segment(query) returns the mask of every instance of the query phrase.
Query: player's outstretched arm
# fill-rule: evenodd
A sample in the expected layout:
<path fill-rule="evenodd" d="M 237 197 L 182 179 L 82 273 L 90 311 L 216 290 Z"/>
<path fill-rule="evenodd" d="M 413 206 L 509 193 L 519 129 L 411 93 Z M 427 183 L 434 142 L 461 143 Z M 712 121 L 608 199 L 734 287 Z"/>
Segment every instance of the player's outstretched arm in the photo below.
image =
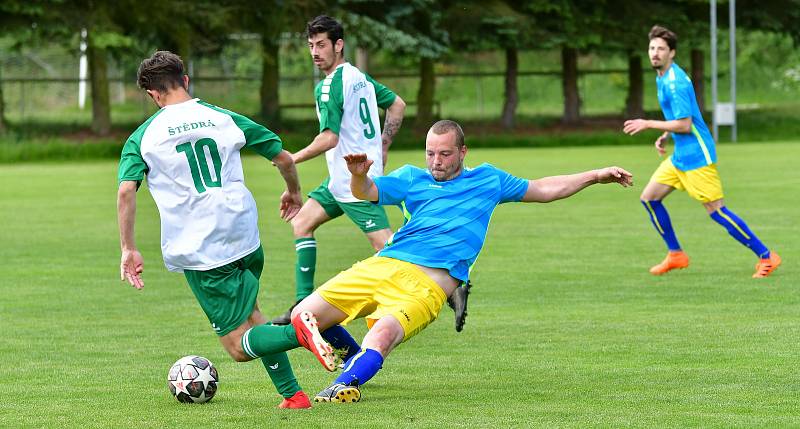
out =
<path fill-rule="evenodd" d="M 403 121 L 406 104 L 400 96 L 396 96 L 394 102 L 386 110 L 386 116 L 382 136 L 382 142 L 383 166 L 386 167 L 388 160 L 388 150 L 392 143 L 394 138 L 402 124 Z"/>
<path fill-rule="evenodd" d="M 339 136 L 329 129 L 325 129 L 315 137 L 313 141 L 309 145 L 292 155 L 295 164 L 311 159 L 323 153 L 332 148 L 337 147 Z"/>
<path fill-rule="evenodd" d="M 581 190 L 593 184 L 613 183 L 617 183 L 624 187 L 633 186 L 632 174 L 622 168 L 614 166 L 570 175 L 552 176 L 529 181 L 528 189 L 522 199 L 523 202 L 549 202 L 569 197 L 575 194 Z"/>
<path fill-rule="evenodd" d="M 351 192 L 355 197 L 365 201 L 378 201 L 379 197 L 378 190 L 374 183 L 367 175 L 370 167 L 374 162 L 368 159 L 366 154 L 362 153 L 360 154 L 350 154 L 344 156 L 348 168 L 352 176 L 351 181 Z"/>
<path fill-rule="evenodd" d="M 625 121 L 623 129 L 624 133 L 631 135 L 634 135 L 642 131 L 649 129 L 656 129 L 667 132 L 671 132 L 685 134 L 691 133 L 692 121 L 691 117 L 666 121 L 656 120 L 634 119 Z"/>
<path fill-rule="evenodd" d="M 121 255 L 120 272 L 120 276 L 123 281 L 127 280 L 129 284 L 137 289 L 142 289 L 144 285 L 141 275 L 143 271 L 143 260 L 142 256 L 136 247 L 134 239 L 134 230 L 136 206 L 136 199 L 137 181 L 122 181 L 119 187 L 117 204 L 118 208 L 118 220 L 120 232 Z"/>
<path fill-rule="evenodd" d="M 284 150 L 272 159 L 273 164 L 277 167 L 286 183 L 287 188 L 281 196 L 280 209 L 280 215 L 283 220 L 288 221 L 292 219 L 299 211 L 302 206 L 302 197 L 300 191 L 300 185 L 295 163 L 291 154 Z"/>

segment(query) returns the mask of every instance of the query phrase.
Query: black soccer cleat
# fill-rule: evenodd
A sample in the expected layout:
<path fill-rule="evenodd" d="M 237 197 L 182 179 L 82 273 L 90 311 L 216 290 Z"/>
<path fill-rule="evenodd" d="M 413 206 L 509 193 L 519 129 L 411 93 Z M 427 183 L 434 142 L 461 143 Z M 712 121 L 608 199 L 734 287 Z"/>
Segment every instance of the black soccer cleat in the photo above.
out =
<path fill-rule="evenodd" d="M 467 302 L 471 287 L 471 281 L 468 280 L 465 284 L 455 289 L 447 301 L 449 306 L 454 310 L 455 316 L 455 328 L 457 332 L 461 332 L 465 324 L 467 313 Z"/>
<path fill-rule="evenodd" d="M 291 315 L 292 311 L 297 304 L 303 300 L 299 300 L 289 308 L 285 313 L 274 318 L 269 322 L 273 325 L 289 325 L 291 322 Z"/>
<path fill-rule="evenodd" d="M 360 391 L 358 386 L 352 386 L 341 383 L 335 383 L 318 393 L 314 398 L 314 402 L 334 402 L 338 403 L 359 402 L 361 397 Z"/>

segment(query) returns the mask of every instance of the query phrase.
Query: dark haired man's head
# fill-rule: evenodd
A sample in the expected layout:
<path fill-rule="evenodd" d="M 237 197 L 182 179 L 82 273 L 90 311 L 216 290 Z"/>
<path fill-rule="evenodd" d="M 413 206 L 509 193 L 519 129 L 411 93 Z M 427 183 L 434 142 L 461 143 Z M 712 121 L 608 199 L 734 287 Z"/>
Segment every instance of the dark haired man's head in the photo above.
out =
<path fill-rule="evenodd" d="M 326 15 L 320 15 L 308 22 L 306 28 L 306 34 L 308 38 L 312 37 L 319 34 L 326 34 L 332 43 L 344 38 L 344 31 L 342 25 L 334 19 Z"/>
<path fill-rule="evenodd" d="M 666 28 L 656 25 L 650 30 L 648 37 L 650 41 L 649 44 L 648 56 L 651 62 L 652 67 L 660 73 L 658 74 L 663 74 L 671 65 L 675 55 L 675 51 L 677 44 L 677 35 L 673 32 Z"/>
<path fill-rule="evenodd" d="M 157 51 L 149 58 L 142 61 L 137 72 L 137 85 L 141 88 L 147 90 L 154 90 L 165 93 L 177 87 L 183 86 L 184 68 L 183 62 L 179 56 L 169 51 Z"/>
<path fill-rule="evenodd" d="M 662 26 L 654 25 L 651 29 L 648 35 L 649 41 L 655 38 L 659 38 L 664 39 L 670 49 L 674 51 L 677 47 L 677 35 L 670 30 Z"/>
<path fill-rule="evenodd" d="M 313 60 L 316 66 L 322 71 L 327 74 L 333 71 L 338 64 L 343 61 L 344 51 L 344 32 L 340 23 L 334 19 L 325 15 L 321 15 L 309 21 L 306 28 L 306 32 L 308 40 L 308 46 Z"/>

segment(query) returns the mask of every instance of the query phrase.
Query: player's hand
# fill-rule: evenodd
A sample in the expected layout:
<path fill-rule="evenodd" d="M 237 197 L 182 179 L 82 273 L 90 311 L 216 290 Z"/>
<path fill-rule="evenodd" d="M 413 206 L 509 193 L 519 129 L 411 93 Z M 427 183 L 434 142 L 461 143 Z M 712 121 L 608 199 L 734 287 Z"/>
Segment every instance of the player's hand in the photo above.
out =
<path fill-rule="evenodd" d="M 624 187 L 633 186 L 633 177 L 631 173 L 619 167 L 614 166 L 598 170 L 597 171 L 597 179 L 598 183 L 618 183 Z"/>
<path fill-rule="evenodd" d="M 666 153 L 666 146 L 669 135 L 668 133 L 664 133 L 659 137 L 656 140 L 654 144 L 659 156 L 664 156 Z"/>
<path fill-rule="evenodd" d="M 294 217 L 296 216 L 302 206 L 302 198 L 299 192 L 292 193 L 287 190 L 281 195 L 280 204 L 280 215 L 283 220 L 288 222 Z"/>
<path fill-rule="evenodd" d="M 347 164 L 347 166 L 351 174 L 355 176 L 365 176 L 369 170 L 370 167 L 373 163 L 373 161 L 368 159 L 366 154 L 361 153 L 359 154 L 355 154 L 345 155 L 344 158 Z"/>
<path fill-rule="evenodd" d="M 634 135 L 649 128 L 647 120 L 641 119 L 634 119 L 632 120 L 628 120 L 624 122 L 623 132 L 629 135 Z"/>
<path fill-rule="evenodd" d="M 138 250 L 132 249 L 134 250 L 123 250 L 121 258 L 120 271 L 121 280 L 123 281 L 127 280 L 129 284 L 137 289 L 141 289 L 145 286 L 141 274 L 143 271 L 143 258 Z"/>

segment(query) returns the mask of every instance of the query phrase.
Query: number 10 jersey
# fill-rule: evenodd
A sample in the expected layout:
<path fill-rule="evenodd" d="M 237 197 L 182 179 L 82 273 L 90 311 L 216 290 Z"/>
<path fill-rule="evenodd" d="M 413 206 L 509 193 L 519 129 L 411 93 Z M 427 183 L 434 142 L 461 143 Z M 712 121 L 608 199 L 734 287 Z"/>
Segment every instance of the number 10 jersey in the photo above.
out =
<path fill-rule="evenodd" d="M 240 151 L 244 147 L 250 148 L 270 160 L 282 151 L 282 144 L 278 136 L 262 126 L 245 117 L 196 99 L 165 106 L 146 121 L 128 138 L 122 150 L 118 177 L 119 181 L 142 181 L 146 174 L 148 188 L 159 210 L 161 221 L 161 247 L 165 264 L 170 271 L 181 272 L 186 269 L 203 271 L 215 268 L 237 260 L 256 250 L 260 244 L 255 199 L 245 186 Z"/>

